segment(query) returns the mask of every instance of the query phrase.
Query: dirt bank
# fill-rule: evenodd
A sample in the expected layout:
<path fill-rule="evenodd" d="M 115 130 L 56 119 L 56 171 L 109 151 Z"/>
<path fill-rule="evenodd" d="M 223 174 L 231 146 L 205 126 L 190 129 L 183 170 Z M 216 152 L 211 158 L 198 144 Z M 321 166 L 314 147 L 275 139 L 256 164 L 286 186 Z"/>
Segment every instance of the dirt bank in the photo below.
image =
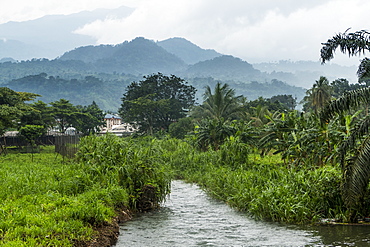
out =
<path fill-rule="evenodd" d="M 127 221 L 131 219 L 132 219 L 132 214 L 127 208 L 124 208 L 117 210 L 117 216 L 113 219 L 111 223 L 105 222 L 104 224 L 94 227 L 94 230 L 98 233 L 93 238 L 93 240 L 89 241 L 76 241 L 74 245 L 74 246 L 79 247 L 109 247 L 115 244 L 116 244 L 118 238 L 119 232 L 119 224 Z"/>

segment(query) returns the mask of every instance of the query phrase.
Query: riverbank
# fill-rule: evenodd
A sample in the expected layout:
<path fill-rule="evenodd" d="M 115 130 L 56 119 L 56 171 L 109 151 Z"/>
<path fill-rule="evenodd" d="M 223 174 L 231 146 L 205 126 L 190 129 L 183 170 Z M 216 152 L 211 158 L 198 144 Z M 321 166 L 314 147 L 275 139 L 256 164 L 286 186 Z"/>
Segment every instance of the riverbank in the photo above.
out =
<path fill-rule="evenodd" d="M 123 207 L 116 210 L 117 217 L 116 215 L 110 222 L 106 222 L 93 228 L 96 233 L 93 237 L 92 236 L 93 240 L 85 241 L 75 241 L 74 244 L 75 247 L 95 247 L 112 246 L 116 244 L 120 233 L 119 225 L 123 223 L 132 219 L 133 215 L 131 211 L 127 207 Z"/>

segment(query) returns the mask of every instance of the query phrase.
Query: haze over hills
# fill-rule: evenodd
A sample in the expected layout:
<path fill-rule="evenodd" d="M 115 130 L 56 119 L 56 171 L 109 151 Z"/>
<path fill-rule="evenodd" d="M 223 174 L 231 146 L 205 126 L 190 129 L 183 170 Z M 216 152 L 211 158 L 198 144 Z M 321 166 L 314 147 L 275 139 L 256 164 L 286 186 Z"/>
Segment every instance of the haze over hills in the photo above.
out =
<path fill-rule="evenodd" d="M 235 89 L 237 94 L 241 94 L 252 100 L 260 96 L 267 97 L 273 96 L 277 93 L 293 95 L 299 99 L 303 97 L 305 90 L 285 83 L 271 80 L 269 74 L 253 68 L 251 64 L 232 56 L 222 55 L 209 60 L 201 61 L 209 50 L 201 50 L 195 45 L 189 46 L 189 42 L 184 42 L 189 52 L 195 59 L 199 53 L 198 63 L 191 65 L 185 63 L 183 59 L 167 51 L 155 42 L 141 37 L 118 45 L 105 45 L 80 47 L 67 52 L 55 60 L 41 59 L 35 59 L 28 61 L 0 63 L 0 80 L 4 82 L 3 85 L 17 91 L 26 91 L 40 94 L 45 96 L 41 100 L 51 101 L 61 98 L 69 99 L 75 104 L 86 104 L 86 101 L 95 101 L 106 109 L 114 111 L 119 107 L 119 103 L 127 85 L 131 82 L 141 80 L 142 76 L 158 72 L 177 75 L 185 79 L 190 83 L 198 88 L 198 98 L 200 99 L 205 85 L 215 86 L 217 79 L 228 83 Z M 169 39 L 166 44 L 179 41 L 176 39 Z"/>
<path fill-rule="evenodd" d="M 74 33 L 75 30 L 87 23 L 113 15 L 119 17 L 127 16 L 133 9 L 123 7 L 116 10 L 98 10 L 63 16 L 47 16 L 32 21 L 20 22 L 11 22 L 0 25 L 0 84 L 7 86 L 18 91 L 26 91 L 43 94 L 46 101 L 52 101 L 61 98 L 69 99 L 75 104 L 84 104 L 89 101 L 95 100 L 107 110 L 116 110 L 127 85 L 131 82 L 141 80 L 144 75 L 160 72 L 166 74 L 174 74 L 185 79 L 198 88 L 198 99 L 205 85 L 213 86 L 217 80 L 229 83 L 231 87 L 236 89 L 236 94 L 242 94 L 250 100 L 256 99 L 260 96 L 269 97 L 279 94 L 291 94 L 299 100 L 303 98 L 306 88 L 310 88 L 320 76 L 327 76 L 330 81 L 339 78 L 347 78 L 352 82 L 356 82 L 356 66 L 348 67 L 331 64 L 322 65 L 318 62 L 306 61 L 293 62 L 289 61 L 283 61 L 268 63 L 251 64 L 239 58 L 228 55 L 209 49 L 203 49 L 195 44 L 183 38 L 177 37 L 159 41 L 155 41 L 140 37 L 114 45 L 95 45 L 95 40 L 90 37 Z M 73 83 L 79 89 L 73 91 Z M 32 83 L 27 82 L 32 79 Z"/>
<path fill-rule="evenodd" d="M 118 18 L 122 18 L 127 16 L 134 10 L 127 7 L 122 7 L 115 9 L 99 9 L 92 11 L 85 11 L 69 15 L 51 15 L 33 20 L 20 22 L 10 22 L 0 25 L 0 58 L 5 57 L 11 57 L 16 60 L 29 60 L 33 58 L 44 58 L 53 59 L 67 51 L 78 47 L 96 43 L 95 39 L 88 36 L 75 33 L 74 31 L 83 26 L 96 20 L 102 20 L 113 16 Z"/>
<path fill-rule="evenodd" d="M 102 65 L 101 72 L 118 72 L 117 67 L 123 65 L 115 65 L 116 68 L 111 68 L 111 63 L 105 58 L 110 56 L 115 49 L 129 41 L 124 41 L 116 47 L 111 45 L 101 45 L 99 50 L 95 48 L 96 40 L 90 36 L 78 34 L 74 31 L 84 26 L 97 20 L 103 20 L 111 18 L 121 19 L 130 15 L 134 9 L 126 7 L 121 7 L 116 9 L 99 9 L 92 11 L 86 11 L 69 15 L 52 15 L 29 21 L 17 22 L 10 22 L 0 25 L 0 59 L 5 58 L 11 58 L 17 60 L 27 60 L 43 58 L 52 59 L 62 56 L 66 59 L 82 60 L 86 63 L 94 62 L 97 67 Z M 356 68 L 341 66 L 333 64 L 327 64 L 323 66 L 318 61 L 314 62 L 310 61 L 280 61 L 276 62 L 268 62 L 256 64 L 251 64 L 254 68 L 272 75 L 266 77 L 265 80 L 277 79 L 289 83 L 287 84 L 308 88 L 321 76 L 326 76 L 331 80 L 339 78 L 346 78 L 353 83 L 357 81 L 356 74 Z M 209 60 L 225 54 L 221 54 L 216 51 L 208 49 L 203 49 L 187 40 L 183 38 L 176 37 L 156 42 L 156 44 L 172 54 L 183 60 L 186 65 L 193 65 L 199 62 Z M 77 48 L 82 52 L 74 54 L 78 56 L 73 58 L 64 53 Z M 134 73 L 147 73 L 141 68 Z M 132 68 L 127 68 L 128 72 L 134 71 L 136 66 L 132 66 Z M 126 60 L 135 61 L 134 59 L 130 58 Z M 96 58 L 92 62 L 92 57 Z M 189 71 L 190 75 L 194 71 Z M 94 54 L 88 51 L 90 49 Z M 94 71 L 98 69 L 95 66 Z"/>
<path fill-rule="evenodd" d="M 186 63 L 190 65 L 203 61 L 212 59 L 218 57 L 222 55 L 214 50 L 208 49 L 203 49 L 189 41 L 183 38 L 176 37 L 157 42 L 157 44 L 163 48 L 167 51 L 179 57 Z"/>

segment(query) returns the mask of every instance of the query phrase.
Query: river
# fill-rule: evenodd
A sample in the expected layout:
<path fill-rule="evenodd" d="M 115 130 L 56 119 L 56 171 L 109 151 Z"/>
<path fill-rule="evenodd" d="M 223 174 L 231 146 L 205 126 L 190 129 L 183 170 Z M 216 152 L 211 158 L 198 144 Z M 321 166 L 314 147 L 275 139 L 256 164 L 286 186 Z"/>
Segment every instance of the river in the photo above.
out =
<path fill-rule="evenodd" d="M 287 246 L 370 246 L 370 228 L 363 226 L 317 226 L 305 227 L 258 221 L 252 219 L 244 214 L 233 209 L 222 202 L 212 199 L 196 185 L 188 184 L 181 181 L 173 181 L 170 196 L 159 210 L 138 215 L 132 220 L 127 222 L 120 226 L 120 235 L 116 247 L 147 247 L 154 246 L 158 247 L 169 246 Z"/>

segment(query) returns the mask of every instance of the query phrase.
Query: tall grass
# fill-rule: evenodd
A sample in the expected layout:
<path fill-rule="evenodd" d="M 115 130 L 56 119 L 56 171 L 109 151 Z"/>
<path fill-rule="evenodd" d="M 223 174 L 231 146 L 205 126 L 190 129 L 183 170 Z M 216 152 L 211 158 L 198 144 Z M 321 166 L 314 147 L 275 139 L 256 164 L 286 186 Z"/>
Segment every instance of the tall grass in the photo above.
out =
<path fill-rule="evenodd" d="M 230 205 L 248 213 L 252 216 L 261 219 L 291 223 L 311 223 L 323 218 L 336 218 L 345 219 L 344 209 L 340 194 L 340 185 L 341 175 L 339 167 L 328 165 L 316 169 L 292 168 L 283 164 L 279 155 L 261 157 L 253 153 L 235 140 L 230 139 L 217 151 L 199 152 L 186 142 L 175 140 L 164 140 L 161 146 L 167 150 L 166 158 L 172 165 L 177 177 L 200 184 L 214 197 L 224 201 Z"/>
<path fill-rule="evenodd" d="M 135 139 L 128 138 L 124 139 L 111 135 L 106 135 L 99 137 L 93 136 L 87 137 L 81 140 L 79 152 L 77 154 L 77 159 L 88 166 L 91 171 L 98 176 L 103 176 L 111 171 L 115 171 L 117 183 L 127 189 L 130 197 L 130 205 L 136 208 L 136 201 L 141 195 L 142 190 L 145 185 L 150 185 L 155 187 L 158 202 L 163 201 L 170 190 L 170 183 L 172 176 L 171 170 L 169 164 L 164 162 L 162 157 L 163 151 L 157 143 L 156 139 L 149 138 Z"/>
<path fill-rule="evenodd" d="M 115 208 L 125 206 L 134 208 L 136 201 L 140 196 L 142 187 L 149 184 L 157 189 L 157 202 L 164 199 L 169 190 L 171 174 L 167 166 L 161 159 L 161 149 L 151 140 L 141 140 L 140 143 L 111 136 L 103 137 L 87 137 L 81 141 L 80 150 L 78 154 L 78 160 L 64 161 L 62 157 L 46 150 L 39 154 L 35 154 L 32 162 L 29 154 L 19 154 L 13 153 L 0 157 L 0 246 L 73 246 L 76 241 L 90 241 L 95 234 L 92 228 L 111 221 L 116 214 Z"/>

